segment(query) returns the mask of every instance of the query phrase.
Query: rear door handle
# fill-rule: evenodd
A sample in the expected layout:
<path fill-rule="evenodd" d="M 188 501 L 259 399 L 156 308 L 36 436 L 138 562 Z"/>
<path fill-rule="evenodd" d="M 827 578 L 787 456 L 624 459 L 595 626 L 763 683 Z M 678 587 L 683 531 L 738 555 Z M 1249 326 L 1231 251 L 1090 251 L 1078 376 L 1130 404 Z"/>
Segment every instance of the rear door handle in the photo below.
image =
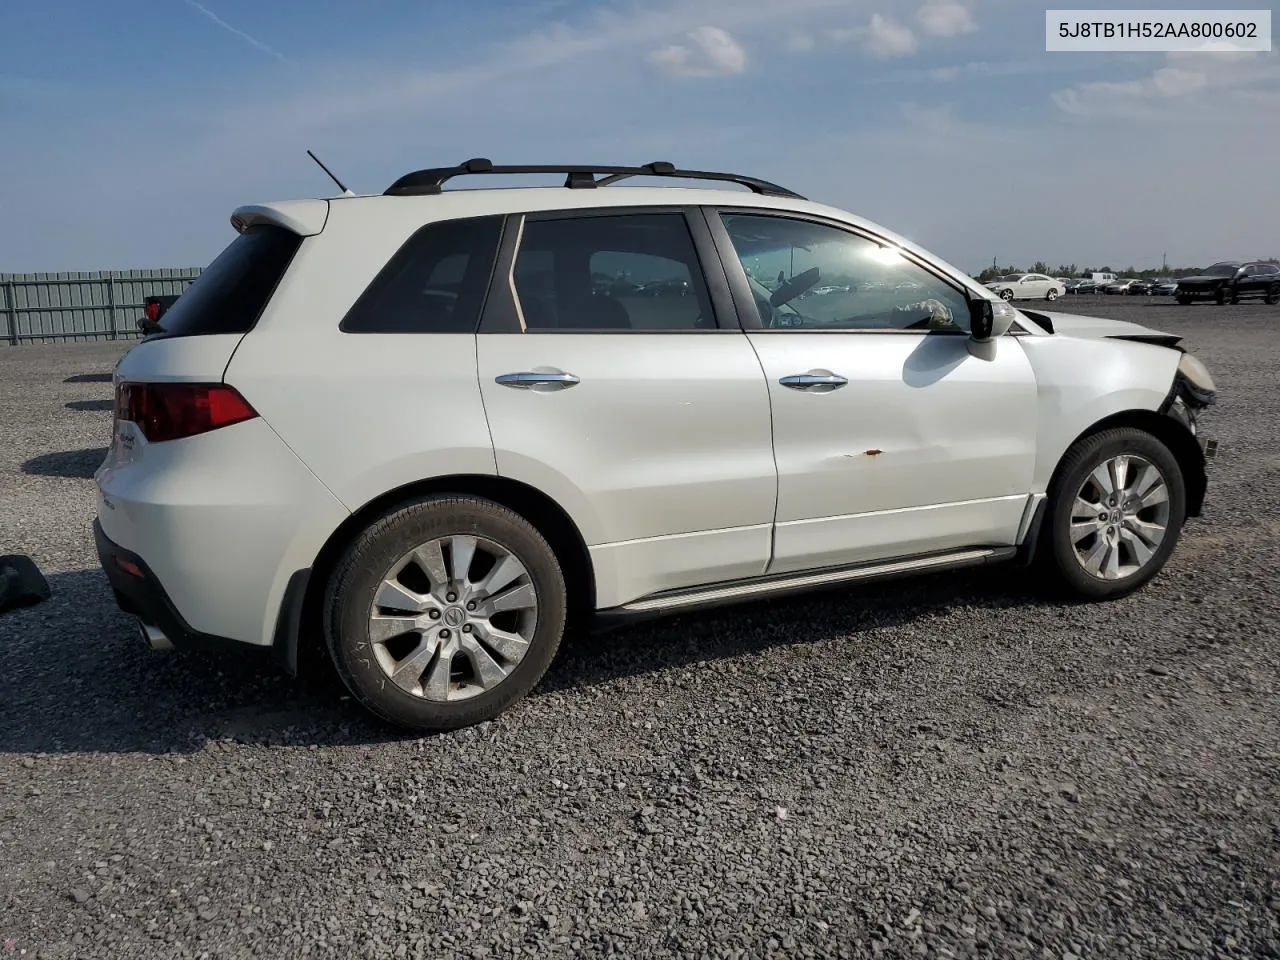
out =
<path fill-rule="evenodd" d="M 517 372 L 496 376 L 496 383 L 517 389 L 533 389 L 539 387 L 558 389 L 565 389 L 580 383 L 580 378 L 572 373 L 560 372 Z"/>
<path fill-rule="evenodd" d="M 784 376 L 778 382 L 788 388 L 813 392 L 829 392 L 844 386 L 849 382 L 846 378 L 824 370 L 813 370 L 803 374 Z"/>

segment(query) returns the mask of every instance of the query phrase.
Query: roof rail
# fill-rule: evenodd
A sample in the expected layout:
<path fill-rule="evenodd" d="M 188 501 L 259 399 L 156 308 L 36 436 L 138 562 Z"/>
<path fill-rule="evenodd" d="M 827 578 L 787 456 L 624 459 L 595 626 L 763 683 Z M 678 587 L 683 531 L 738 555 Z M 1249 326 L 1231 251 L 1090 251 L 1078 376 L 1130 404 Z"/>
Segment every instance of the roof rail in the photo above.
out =
<path fill-rule="evenodd" d="M 635 176 L 650 176 L 730 182 L 745 186 L 756 194 L 802 199 L 800 195 L 778 185 L 752 177 L 729 173 L 682 170 L 667 162 L 655 162 L 636 167 L 589 165 L 494 165 L 489 159 L 473 158 L 456 166 L 422 169 L 402 176 L 383 193 L 389 196 L 410 196 L 442 193 L 443 184 L 454 177 L 475 174 L 564 174 L 566 188 L 594 188 Z"/>

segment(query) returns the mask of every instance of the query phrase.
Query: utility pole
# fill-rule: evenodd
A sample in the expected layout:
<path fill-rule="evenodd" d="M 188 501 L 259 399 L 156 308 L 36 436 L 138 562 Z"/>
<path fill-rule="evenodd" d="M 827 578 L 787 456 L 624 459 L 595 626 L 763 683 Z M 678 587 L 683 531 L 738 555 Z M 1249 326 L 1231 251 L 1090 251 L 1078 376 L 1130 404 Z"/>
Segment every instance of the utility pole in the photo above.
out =
<path fill-rule="evenodd" d="M 1167 253 L 1162 253 L 1162 272 L 1167 272 Z"/>

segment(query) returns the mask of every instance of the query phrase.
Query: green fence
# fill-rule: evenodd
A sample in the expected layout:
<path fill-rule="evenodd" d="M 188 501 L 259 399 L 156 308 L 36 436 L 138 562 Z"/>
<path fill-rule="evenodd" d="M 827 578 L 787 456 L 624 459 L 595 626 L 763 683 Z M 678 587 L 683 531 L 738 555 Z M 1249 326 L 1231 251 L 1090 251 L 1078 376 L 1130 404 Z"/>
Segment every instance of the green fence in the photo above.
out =
<path fill-rule="evenodd" d="M 53 273 L 0 273 L 0 345 L 96 340 L 137 339 L 140 335 L 136 322 L 142 317 L 146 296 L 180 294 L 201 272 L 198 267 L 142 270 Z"/>

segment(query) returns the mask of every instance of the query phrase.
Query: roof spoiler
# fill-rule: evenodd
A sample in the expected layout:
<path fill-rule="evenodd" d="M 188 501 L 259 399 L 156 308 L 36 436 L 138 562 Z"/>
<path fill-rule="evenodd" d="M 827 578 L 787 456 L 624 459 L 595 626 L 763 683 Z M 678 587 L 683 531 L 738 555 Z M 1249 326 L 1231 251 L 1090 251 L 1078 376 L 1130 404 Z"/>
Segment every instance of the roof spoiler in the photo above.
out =
<path fill-rule="evenodd" d="M 303 237 L 318 235 L 323 231 L 329 212 L 329 201 L 324 199 L 312 199 L 277 203 L 245 205 L 236 209 L 229 220 L 238 233 L 243 233 L 252 226 L 266 224 L 281 227 Z"/>

